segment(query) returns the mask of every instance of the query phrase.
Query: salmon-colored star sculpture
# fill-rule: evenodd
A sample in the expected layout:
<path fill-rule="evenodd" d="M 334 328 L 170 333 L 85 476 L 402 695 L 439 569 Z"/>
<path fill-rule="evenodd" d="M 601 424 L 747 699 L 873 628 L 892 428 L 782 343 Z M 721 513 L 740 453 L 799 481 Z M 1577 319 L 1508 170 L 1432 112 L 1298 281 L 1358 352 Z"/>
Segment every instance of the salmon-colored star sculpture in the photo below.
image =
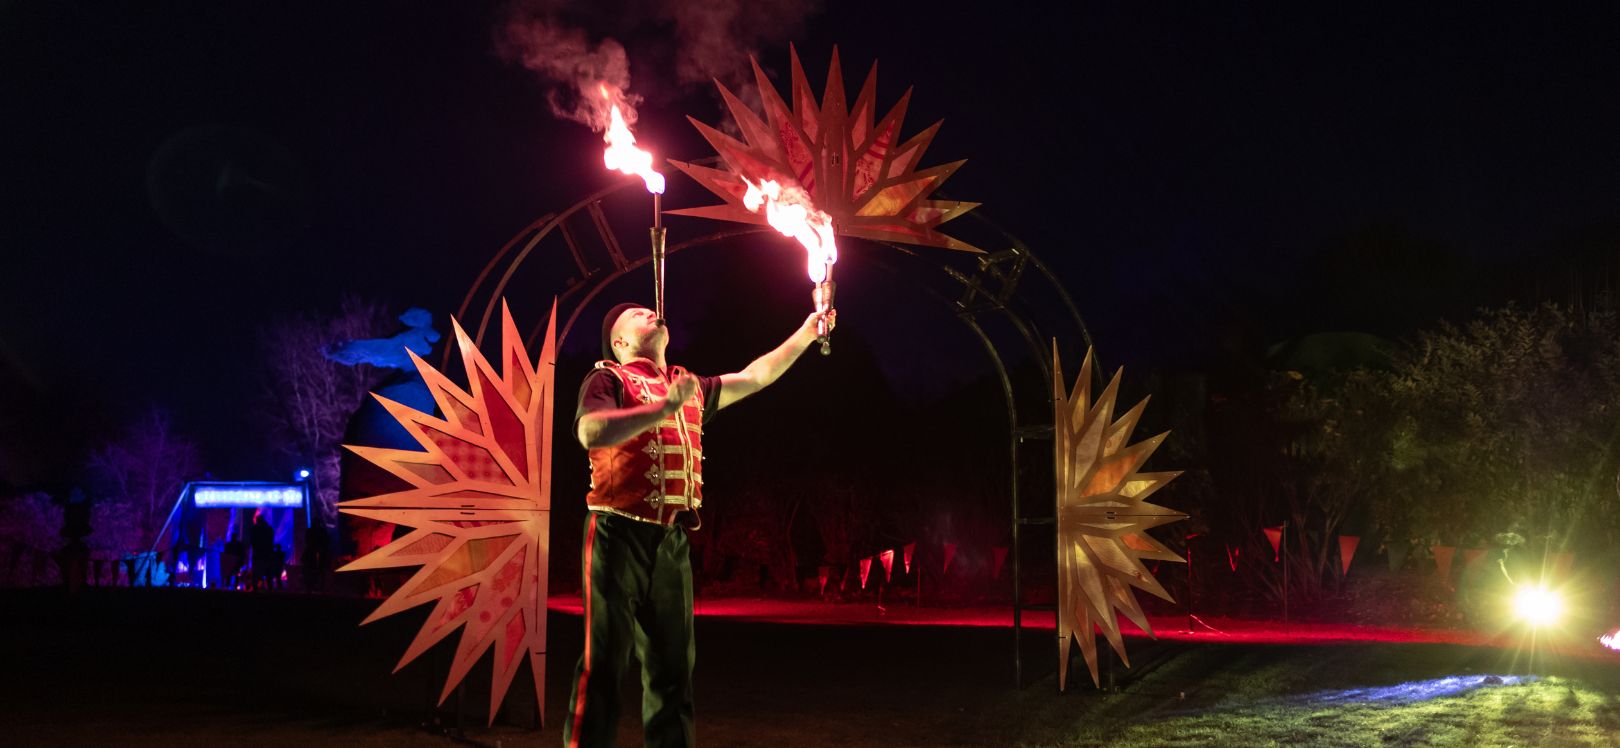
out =
<path fill-rule="evenodd" d="M 379 397 L 379 401 L 420 444 L 420 451 L 353 446 L 348 448 L 411 485 L 407 490 L 340 503 L 343 513 L 414 528 L 408 534 L 343 567 L 343 571 L 416 566 L 418 570 L 361 623 L 368 623 L 429 602 L 436 606 L 395 668 L 396 672 L 454 631 L 462 632 L 440 698 L 441 703 L 486 651 L 494 654 L 489 719 L 491 723 L 523 659 L 528 659 L 542 716 L 546 646 L 546 609 L 549 550 L 551 437 L 554 400 L 555 302 L 538 365 L 531 362 L 504 301 L 500 374 L 453 320 L 468 385 L 465 390 L 412 353 L 412 358 L 443 418 Z"/>
<path fill-rule="evenodd" d="M 937 227 L 977 207 L 978 203 L 928 199 L 965 161 L 959 161 L 918 171 L 918 164 L 942 123 L 937 123 L 901 143 L 901 126 L 911 94 L 909 89 L 884 117 L 876 119 L 876 66 L 875 62 L 852 107 L 847 104 L 837 50 L 834 49 L 825 91 L 818 106 L 795 49 L 792 53 L 792 108 L 785 103 L 756 61 L 754 69 L 765 112 L 763 119 L 724 86 L 717 83 L 742 136 L 741 141 L 693 119 L 693 123 L 715 149 L 728 169 L 717 169 L 676 161 L 669 162 L 726 201 L 720 205 L 668 211 L 677 214 L 763 225 L 766 219 L 743 204 L 749 183 L 774 181 L 787 188 L 798 188 L 811 197 L 816 207 L 831 216 L 837 235 L 974 252 L 982 250 L 939 232 Z"/>
<path fill-rule="evenodd" d="M 1141 560 L 1184 561 L 1181 557 L 1147 535 L 1145 530 L 1185 518 L 1185 514 L 1144 501 L 1181 472 L 1137 472 L 1169 433 L 1161 434 L 1135 444 L 1126 445 L 1148 402 L 1144 400 L 1116 420 L 1114 413 L 1121 375 L 1118 371 L 1094 403 L 1091 399 L 1093 353 L 1088 352 L 1072 392 L 1066 392 L 1055 340 L 1053 345 L 1059 581 L 1057 626 L 1060 643 L 1059 688 L 1066 687 L 1072 641 L 1078 640 L 1095 685 L 1099 684 L 1095 632 L 1098 628 L 1129 667 L 1116 610 L 1151 635 L 1151 626 L 1134 596 L 1133 587 L 1171 601 L 1171 597 L 1144 565 Z"/>

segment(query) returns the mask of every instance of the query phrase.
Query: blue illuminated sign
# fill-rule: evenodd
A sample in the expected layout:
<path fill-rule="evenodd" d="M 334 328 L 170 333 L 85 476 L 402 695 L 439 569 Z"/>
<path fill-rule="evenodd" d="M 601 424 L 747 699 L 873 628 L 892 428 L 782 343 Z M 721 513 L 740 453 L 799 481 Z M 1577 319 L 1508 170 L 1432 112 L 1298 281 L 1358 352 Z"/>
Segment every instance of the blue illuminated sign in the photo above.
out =
<path fill-rule="evenodd" d="M 222 483 L 194 484 L 192 494 L 193 503 L 197 508 L 248 507 L 303 508 L 307 502 L 304 484 L 243 482 L 239 483 Z"/>

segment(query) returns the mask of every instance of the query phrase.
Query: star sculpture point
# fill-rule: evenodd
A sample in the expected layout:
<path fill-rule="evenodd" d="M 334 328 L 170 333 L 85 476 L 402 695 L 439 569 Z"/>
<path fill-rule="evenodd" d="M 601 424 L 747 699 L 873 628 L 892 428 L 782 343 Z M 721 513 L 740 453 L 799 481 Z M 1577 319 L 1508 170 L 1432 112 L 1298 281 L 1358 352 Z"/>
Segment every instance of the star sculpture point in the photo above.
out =
<path fill-rule="evenodd" d="M 1186 518 L 1186 514 L 1145 501 L 1180 473 L 1139 471 L 1166 437 L 1168 432 L 1129 445 L 1129 439 L 1147 405 L 1147 398 L 1116 419 L 1116 401 L 1123 372 L 1117 372 L 1094 402 L 1091 395 L 1093 355 L 1088 351 L 1073 390 L 1066 390 L 1055 340 L 1053 349 L 1059 581 L 1057 626 L 1060 640 L 1059 688 L 1066 688 L 1071 647 L 1078 641 L 1095 685 L 1099 683 L 1095 631 L 1100 631 L 1128 667 L 1129 663 L 1117 616 L 1123 615 L 1151 635 L 1151 627 L 1133 592 L 1138 589 L 1168 601 L 1172 598 L 1144 564 L 1142 560 L 1180 561 L 1184 559 L 1147 534 L 1146 530 Z"/>

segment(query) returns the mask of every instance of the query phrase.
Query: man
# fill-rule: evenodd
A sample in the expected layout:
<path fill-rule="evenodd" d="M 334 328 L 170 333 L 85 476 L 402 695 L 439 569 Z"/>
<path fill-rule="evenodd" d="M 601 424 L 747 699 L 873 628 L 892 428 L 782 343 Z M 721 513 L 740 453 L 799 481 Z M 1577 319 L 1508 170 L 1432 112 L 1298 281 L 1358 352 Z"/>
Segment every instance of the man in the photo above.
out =
<path fill-rule="evenodd" d="M 604 359 L 582 384 L 575 421 L 577 439 L 589 452 L 592 474 L 583 546 L 582 591 L 586 637 L 562 734 L 567 746 L 612 746 L 616 739 L 619 688 L 633 641 L 642 667 L 644 733 L 647 746 L 693 746 L 695 739 L 691 677 L 695 653 L 692 616 L 693 601 L 687 527 L 696 528 L 702 499 L 702 424 L 709 416 L 775 382 L 815 339 L 822 313 L 814 313 L 784 342 L 737 373 L 700 378 L 664 362 L 669 333 L 651 310 L 630 303 L 614 307 L 603 320 L 602 337 Z M 835 312 L 826 312 L 829 330 L 835 321 Z"/>

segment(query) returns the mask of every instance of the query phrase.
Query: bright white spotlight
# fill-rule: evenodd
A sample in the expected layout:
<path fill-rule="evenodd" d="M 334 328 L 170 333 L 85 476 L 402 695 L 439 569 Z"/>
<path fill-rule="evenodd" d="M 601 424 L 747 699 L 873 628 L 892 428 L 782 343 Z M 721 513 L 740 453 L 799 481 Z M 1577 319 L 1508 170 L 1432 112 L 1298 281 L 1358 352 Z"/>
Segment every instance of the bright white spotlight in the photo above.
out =
<path fill-rule="evenodd" d="M 1538 586 L 1524 586 L 1519 588 L 1514 601 L 1514 609 L 1517 616 L 1534 626 L 1547 626 L 1556 623 L 1564 614 L 1564 603 L 1557 593 Z"/>
<path fill-rule="evenodd" d="M 311 474 L 310 470 L 306 468 L 302 468 L 297 471 L 297 480 L 305 480 L 309 478 Z"/>

